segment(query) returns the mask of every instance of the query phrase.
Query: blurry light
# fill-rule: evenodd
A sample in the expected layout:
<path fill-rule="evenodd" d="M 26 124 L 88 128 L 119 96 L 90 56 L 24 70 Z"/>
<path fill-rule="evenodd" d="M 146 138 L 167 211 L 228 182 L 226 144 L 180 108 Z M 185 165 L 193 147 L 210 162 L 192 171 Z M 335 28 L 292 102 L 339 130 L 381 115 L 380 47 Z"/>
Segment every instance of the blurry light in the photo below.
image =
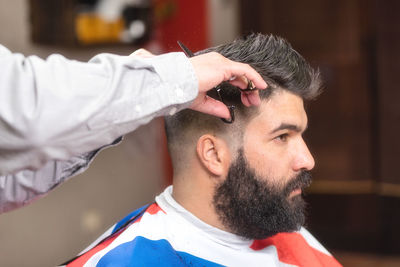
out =
<path fill-rule="evenodd" d="M 141 37 L 145 34 L 146 28 L 146 26 L 144 22 L 140 20 L 136 20 L 131 22 L 129 27 L 129 31 L 132 37 L 132 38 L 137 39 Z"/>
<path fill-rule="evenodd" d="M 81 225 L 84 231 L 91 232 L 95 232 L 99 230 L 102 224 L 102 221 L 101 216 L 99 212 L 95 210 L 87 210 L 82 216 L 81 221 Z"/>

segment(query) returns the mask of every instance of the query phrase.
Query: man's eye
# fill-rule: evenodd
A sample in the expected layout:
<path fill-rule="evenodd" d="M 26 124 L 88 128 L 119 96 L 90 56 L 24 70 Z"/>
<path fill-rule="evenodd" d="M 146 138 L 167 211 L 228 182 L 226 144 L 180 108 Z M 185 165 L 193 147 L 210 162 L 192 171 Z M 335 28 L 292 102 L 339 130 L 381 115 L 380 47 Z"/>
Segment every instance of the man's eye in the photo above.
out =
<path fill-rule="evenodd" d="M 288 137 L 288 134 L 286 133 L 281 135 L 280 135 L 276 137 L 276 139 L 282 142 L 286 142 Z"/>

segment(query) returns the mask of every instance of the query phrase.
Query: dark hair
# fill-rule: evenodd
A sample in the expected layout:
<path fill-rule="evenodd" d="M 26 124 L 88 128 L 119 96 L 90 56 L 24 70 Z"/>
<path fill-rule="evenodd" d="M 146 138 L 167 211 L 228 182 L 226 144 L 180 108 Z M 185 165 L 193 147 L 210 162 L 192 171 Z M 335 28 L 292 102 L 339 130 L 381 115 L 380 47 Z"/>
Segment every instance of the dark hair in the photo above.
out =
<path fill-rule="evenodd" d="M 288 42 L 282 38 L 277 36 L 253 33 L 245 37 L 226 44 L 204 50 L 195 54 L 201 54 L 213 51 L 217 52 L 230 59 L 235 61 L 249 64 L 262 76 L 269 86 L 266 90 L 260 90 L 260 96 L 262 100 L 268 98 L 277 90 L 287 90 L 299 96 L 305 100 L 309 100 L 314 98 L 319 94 L 321 83 L 318 71 L 313 70 L 310 66 L 298 52 L 294 50 Z M 180 143 L 184 145 L 185 137 L 185 133 L 195 131 L 201 134 L 205 131 L 212 131 L 212 133 L 223 131 L 228 128 L 232 129 L 235 125 L 239 124 L 238 117 L 246 116 L 254 111 L 254 108 L 245 108 L 241 102 L 240 91 L 235 87 L 227 83 L 223 83 L 221 93 L 225 101 L 229 104 L 235 105 L 235 122 L 232 124 L 226 124 L 217 118 L 188 109 L 179 112 L 173 116 L 167 117 L 165 125 L 170 153 L 173 154 L 172 144 Z M 214 98 L 212 89 L 209 93 Z"/>
<path fill-rule="evenodd" d="M 291 46 L 284 38 L 271 35 L 257 34 L 253 33 L 243 38 L 235 40 L 231 43 L 222 45 L 215 47 L 206 49 L 195 54 L 201 54 L 213 51 L 217 52 L 230 59 L 239 62 L 245 63 L 251 65 L 263 78 L 270 86 L 269 90 L 263 91 L 266 95 L 261 98 L 269 97 L 269 93 L 277 87 L 291 92 L 301 97 L 305 100 L 309 100 L 315 98 L 320 92 L 321 83 L 318 71 L 314 71 L 301 55 L 295 50 Z M 235 92 L 240 96 L 238 90 L 232 86 L 227 86 L 226 90 L 231 90 Z"/>

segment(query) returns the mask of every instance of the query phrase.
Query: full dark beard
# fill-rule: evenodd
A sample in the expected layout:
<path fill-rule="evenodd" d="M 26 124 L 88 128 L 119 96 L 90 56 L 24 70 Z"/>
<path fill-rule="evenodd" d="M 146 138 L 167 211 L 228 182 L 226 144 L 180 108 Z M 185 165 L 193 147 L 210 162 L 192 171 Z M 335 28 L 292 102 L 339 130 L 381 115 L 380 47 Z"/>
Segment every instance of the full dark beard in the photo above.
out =
<path fill-rule="evenodd" d="M 213 203 L 216 211 L 223 224 L 233 233 L 249 239 L 263 239 L 274 235 L 280 232 L 291 232 L 299 229 L 305 222 L 305 210 L 306 204 L 300 194 L 289 199 L 290 192 L 298 188 L 303 189 L 311 184 L 311 174 L 307 171 L 303 171 L 282 188 L 272 185 L 268 182 L 273 179 L 257 177 L 254 170 L 250 168 L 241 149 L 237 159 L 230 167 L 226 180 L 217 186 L 214 195 Z"/>

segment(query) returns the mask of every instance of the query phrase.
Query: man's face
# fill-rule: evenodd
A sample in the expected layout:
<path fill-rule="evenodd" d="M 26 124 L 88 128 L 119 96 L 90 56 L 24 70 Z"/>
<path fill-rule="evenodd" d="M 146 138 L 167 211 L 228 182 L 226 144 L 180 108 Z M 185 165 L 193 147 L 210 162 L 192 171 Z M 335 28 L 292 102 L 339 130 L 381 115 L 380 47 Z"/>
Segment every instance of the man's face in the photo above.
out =
<path fill-rule="evenodd" d="M 304 224 L 304 214 L 305 204 L 301 196 L 302 189 L 309 185 L 311 179 L 308 171 L 314 167 L 314 161 L 302 137 L 307 125 L 307 118 L 301 98 L 286 91 L 278 91 L 260 105 L 260 112 L 247 126 L 244 134 L 243 145 L 234 161 L 231 165 L 226 179 L 217 186 L 214 196 L 214 206 L 222 222 L 233 233 L 252 239 L 259 239 L 268 237 L 280 232 L 294 231 Z"/>

